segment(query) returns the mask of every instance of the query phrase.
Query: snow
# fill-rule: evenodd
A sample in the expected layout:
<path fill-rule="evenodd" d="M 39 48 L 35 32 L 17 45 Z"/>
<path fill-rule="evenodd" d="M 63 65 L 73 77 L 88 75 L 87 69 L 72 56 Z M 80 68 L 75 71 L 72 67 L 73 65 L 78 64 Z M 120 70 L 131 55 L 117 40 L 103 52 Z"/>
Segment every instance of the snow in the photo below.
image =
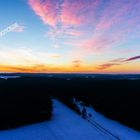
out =
<path fill-rule="evenodd" d="M 49 121 L 44 122 L 31 125 L 22 127 L 15 129 L 12 130 L 0 131 L 0 140 L 115 140 L 94 127 L 88 121 L 84 119 L 73 111 L 58 101 L 57 100 L 53 100 L 54 106 L 53 115 L 51 120 Z M 115 133 L 120 136 L 121 136 L 122 140 L 140 140 L 140 133 L 134 131 L 115 122 L 109 120 L 105 118 L 96 112 L 91 108 L 88 108 L 88 112 L 92 113 L 93 116 L 95 120 L 108 129 L 113 133 Z"/>
<path fill-rule="evenodd" d="M 7 79 L 12 78 L 20 78 L 20 76 L 2 76 L 4 75 L 0 76 L 0 78 L 7 80 Z"/>
<path fill-rule="evenodd" d="M 87 114 L 91 114 L 93 116 L 89 117 L 92 123 L 93 122 L 94 122 L 98 124 L 102 127 L 104 128 L 112 134 L 118 137 L 122 140 L 140 140 L 140 132 L 136 131 L 133 129 L 127 127 L 123 125 L 118 122 L 108 119 L 99 113 L 95 111 L 92 107 L 86 107 Z M 81 106 L 81 102 L 83 104 L 81 101 L 79 102 L 77 102 L 77 104 L 80 110 L 82 111 L 83 106 Z"/>
<path fill-rule="evenodd" d="M 94 121 L 101 123 L 99 124 L 101 125 L 108 130 L 117 136 L 119 136 L 120 139 L 125 140 L 140 140 L 140 132 L 138 132 L 132 129 L 120 124 L 120 123 L 117 122 L 106 118 L 102 115 L 98 113 L 94 110 L 92 109 L 94 108 L 89 108 L 89 111 L 88 112 L 92 114 L 93 118 L 92 116 L 92 120 L 94 117 Z"/>
<path fill-rule="evenodd" d="M 91 126 L 87 121 L 80 117 L 80 116 L 58 101 L 56 100 L 54 100 L 54 110 L 52 119 L 49 121 L 32 125 L 19 128 L 11 130 L 3 131 L 0 132 L 0 140 L 44 140 L 107 140 L 106 136 L 103 135 Z"/>

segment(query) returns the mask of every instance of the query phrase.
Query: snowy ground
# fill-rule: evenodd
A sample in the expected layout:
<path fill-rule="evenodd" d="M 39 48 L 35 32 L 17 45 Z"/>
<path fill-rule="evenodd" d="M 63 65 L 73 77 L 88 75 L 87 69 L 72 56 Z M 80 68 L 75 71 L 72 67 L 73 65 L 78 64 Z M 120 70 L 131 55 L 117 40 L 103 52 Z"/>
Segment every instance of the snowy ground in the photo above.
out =
<path fill-rule="evenodd" d="M 98 128 L 98 125 L 100 130 L 100 125 L 102 130 L 102 128 L 106 130 L 115 136 L 117 136 L 117 137 L 121 139 L 119 140 L 140 140 L 140 132 L 136 131 L 121 124 L 115 121 L 108 119 L 99 113 L 95 111 L 92 107 L 86 107 L 86 110 L 87 114 L 91 114 L 91 117 L 86 117 L 90 119 L 89 123 L 93 123 L 94 126 L 94 123 L 96 127 L 96 123 Z M 81 106 L 81 102 L 77 103 L 77 104 L 80 109 L 81 111 L 83 107 Z"/>
<path fill-rule="evenodd" d="M 14 78 L 20 78 L 20 76 L 6 76 L 2 75 L 4 76 L 0 75 L 0 78 L 7 80 L 7 79 Z"/>
<path fill-rule="evenodd" d="M 52 121 L 49 121 L 32 125 L 19 128 L 11 130 L 3 131 L 0 132 L 0 140 L 109 140 L 114 139 L 101 132 L 90 124 L 91 123 L 86 120 L 85 120 L 68 108 L 58 101 L 54 99 L 54 107 L 53 116 L 51 120 Z M 108 128 L 106 129 L 110 128 L 110 131 L 114 132 L 122 137 L 122 139 L 120 140 L 140 140 L 140 133 L 138 133 L 130 129 L 128 129 L 116 123 L 106 119 L 101 116 L 100 115 L 89 108 L 89 110 L 95 117 L 96 121 L 98 121 L 102 124 Z"/>

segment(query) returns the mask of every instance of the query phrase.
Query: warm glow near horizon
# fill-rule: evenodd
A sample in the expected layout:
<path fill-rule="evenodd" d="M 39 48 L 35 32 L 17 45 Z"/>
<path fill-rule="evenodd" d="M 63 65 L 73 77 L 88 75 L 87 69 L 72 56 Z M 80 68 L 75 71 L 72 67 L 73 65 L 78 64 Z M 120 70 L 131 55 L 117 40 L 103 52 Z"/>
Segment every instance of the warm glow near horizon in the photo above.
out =
<path fill-rule="evenodd" d="M 0 54 L 0 72 L 27 72 L 32 73 L 36 72 L 43 73 L 110 73 L 140 73 L 140 0 L 66 0 L 16 0 L 12 1 L 4 0 L 0 2 Z"/>

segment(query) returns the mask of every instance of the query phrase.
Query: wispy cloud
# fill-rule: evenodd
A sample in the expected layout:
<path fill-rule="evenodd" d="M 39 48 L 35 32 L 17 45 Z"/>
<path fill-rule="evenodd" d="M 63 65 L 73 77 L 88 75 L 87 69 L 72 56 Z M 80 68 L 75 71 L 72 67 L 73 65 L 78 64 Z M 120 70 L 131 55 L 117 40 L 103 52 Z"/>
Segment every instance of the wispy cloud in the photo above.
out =
<path fill-rule="evenodd" d="M 93 0 L 95 1 L 89 0 L 88 1 L 82 0 L 77 0 L 75 1 L 71 0 L 64 0 L 64 1 L 61 6 L 61 13 L 60 17 L 62 24 L 67 25 L 78 25 L 85 24 L 91 21 L 91 20 L 94 21 L 95 19 L 95 12 L 96 8 L 99 3 L 99 0 Z M 91 17 L 92 15 L 92 19 L 88 18 L 87 17 L 87 16 Z"/>
<path fill-rule="evenodd" d="M 106 6 L 102 12 L 102 14 L 97 25 L 96 26 L 96 30 L 107 30 L 118 24 L 120 24 L 128 12 L 132 7 L 132 5 L 135 3 L 131 2 L 125 3 L 124 2 L 120 0 L 115 1 L 111 0 L 113 1 L 109 1 Z"/>
<path fill-rule="evenodd" d="M 104 70 L 110 68 L 114 66 L 120 65 L 121 64 L 113 63 L 108 63 L 100 65 L 99 65 L 98 69 L 100 70 Z"/>
<path fill-rule="evenodd" d="M 126 62 L 133 61 L 139 59 L 140 59 L 140 56 L 136 56 L 129 58 L 123 61 Z"/>
<path fill-rule="evenodd" d="M 11 65 L 1 65 L 0 63 L 0 72 L 6 71 L 7 72 L 27 72 L 31 73 L 38 72 L 36 73 L 41 72 L 48 72 L 50 70 L 50 66 L 41 64 L 37 64 L 28 66 L 16 65 L 17 66 Z"/>
<path fill-rule="evenodd" d="M 126 63 L 127 62 L 133 61 L 139 59 L 140 59 L 140 56 L 133 56 L 135 57 L 126 58 L 128 59 L 120 58 L 112 60 L 107 63 L 99 65 L 97 69 L 102 70 L 104 70 L 110 68 L 114 66 L 122 65 Z"/>
<path fill-rule="evenodd" d="M 128 38 L 129 33 L 132 33 L 135 29 L 132 27 L 138 28 L 139 19 L 135 9 L 140 12 L 138 8 L 140 4 L 140 2 L 137 0 L 132 1 L 130 0 L 127 3 L 121 0 L 114 1 L 114 0 L 107 1 L 99 0 L 86 0 L 88 1 L 82 0 L 57 0 L 59 1 L 53 0 L 28 0 L 29 4 L 35 13 L 35 14 L 39 16 L 44 23 L 50 26 L 50 30 L 48 36 L 54 38 L 56 42 L 65 37 L 65 41 L 69 41 L 68 39 L 72 37 L 74 38 L 79 37 L 76 44 L 72 46 L 76 46 L 79 41 L 79 46 L 81 46 L 80 51 L 82 48 L 85 52 L 85 48 L 93 52 L 95 51 L 99 51 L 104 48 L 105 49 L 109 46 L 113 47 L 113 42 L 118 43 L 124 39 Z M 132 20 L 135 19 L 135 21 Z"/>
<path fill-rule="evenodd" d="M 37 52 L 34 50 L 30 48 L 22 47 L 21 48 L 11 49 L 1 49 L 0 54 L 0 64 L 19 65 L 27 66 L 32 65 L 41 64 L 45 65 L 46 63 L 47 65 L 54 62 L 55 63 L 54 59 L 55 59 L 59 60 L 57 59 L 61 58 L 61 55 L 57 53 L 46 52 L 40 51 L 42 52 Z"/>
<path fill-rule="evenodd" d="M 36 14 L 37 15 L 39 16 L 44 23 L 49 25 L 51 26 L 55 26 L 57 23 L 59 19 L 58 13 L 59 7 L 59 1 L 51 0 L 47 0 L 43 1 L 39 0 L 28 0 L 29 5 L 30 5 Z"/>
<path fill-rule="evenodd" d="M 82 62 L 81 60 L 73 60 L 72 63 L 73 63 L 73 67 L 78 68 L 81 66 Z"/>
<path fill-rule="evenodd" d="M 85 24 L 89 19 L 88 20 L 87 16 L 93 16 L 92 19 L 93 20 L 95 14 L 94 11 L 96 8 L 99 2 L 99 0 L 93 0 L 95 1 L 89 0 L 88 1 L 82 0 L 62 0 L 64 1 L 58 0 L 59 1 L 51 0 L 47 0 L 43 1 L 39 0 L 28 0 L 28 2 L 29 4 L 36 14 L 37 15 L 40 17 L 45 24 L 49 24 L 51 26 L 56 26 L 57 24 L 66 25 L 76 25 Z"/>
<path fill-rule="evenodd" d="M 25 26 L 21 24 L 17 23 L 17 27 L 12 31 L 15 32 L 23 32 L 25 30 Z"/>
<path fill-rule="evenodd" d="M 70 39 L 68 38 L 74 37 L 78 37 L 82 36 L 84 32 L 83 29 L 79 28 L 79 26 L 83 26 L 88 24 L 91 23 L 91 19 L 93 23 L 95 19 L 95 13 L 98 3 L 99 5 L 99 0 L 91 1 L 93 0 L 84 1 L 86 0 L 62 0 L 64 1 L 58 0 L 59 1 L 51 0 L 47 0 L 43 1 L 39 0 L 28 0 L 28 2 L 31 7 L 35 13 L 35 14 L 39 16 L 44 23 L 50 26 L 50 30 L 48 33 L 48 37 L 54 38 L 56 43 L 60 38 Z M 87 16 L 93 17 L 91 18 L 87 18 Z"/>
<path fill-rule="evenodd" d="M 60 58 L 62 56 L 58 54 L 55 54 L 51 53 L 53 54 L 48 54 L 48 57 L 53 58 Z"/>
<path fill-rule="evenodd" d="M 68 51 L 67 52 L 70 58 L 76 60 L 71 63 L 75 68 L 81 67 L 82 63 L 77 60 L 82 60 L 86 58 L 90 57 L 94 58 L 94 55 L 100 55 L 102 58 L 106 53 L 106 57 L 111 51 L 121 52 L 119 51 L 121 50 L 127 51 L 129 49 L 122 44 L 127 43 L 133 39 L 139 38 L 140 34 L 139 29 L 140 31 L 140 19 L 139 21 L 140 14 L 140 10 L 139 8 L 140 4 L 140 0 L 127 0 L 127 2 L 122 0 L 108 0 L 110 1 L 102 0 L 56 0 L 28 0 L 29 5 L 34 12 L 49 29 L 47 32 L 47 38 L 53 39 L 54 44 L 55 48 L 61 48 L 57 46 L 65 47 Z M 133 61 L 140 58 L 137 56 L 128 59 L 124 56 L 125 57 L 109 61 L 104 64 L 99 64 L 97 69 L 102 70 L 125 64 L 127 62 Z M 53 58 L 59 58 L 59 56 L 55 55 L 57 56 Z"/>
<path fill-rule="evenodd" d="M 6 35 L 7 33 L 14 32 L 23 32 L 25 28 L 24 26 L 19 24 L 20 23 L 14 22 L 16 23 L 12 24 L 4 29 L 0 31 L 0 37 L 2 37 Z"/>

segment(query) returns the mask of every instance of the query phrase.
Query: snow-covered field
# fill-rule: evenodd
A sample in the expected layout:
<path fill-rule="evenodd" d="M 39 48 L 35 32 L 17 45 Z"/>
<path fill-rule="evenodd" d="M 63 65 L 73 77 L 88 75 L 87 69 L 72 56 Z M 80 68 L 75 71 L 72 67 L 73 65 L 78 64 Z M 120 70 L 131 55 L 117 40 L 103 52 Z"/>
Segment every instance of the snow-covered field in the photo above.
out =
<path fill-rule="evenodd" d="M 92 114 L 93 117 L 91 118 L 96 122 L 97 122 L 106 129 L 108 130 L 116 136 L 117 136 L 122 140 L 140 140 L 140 132 L 138 132 L 134 130 L 122 125 L 119 123 L 106 118 L 102 115 L 98 113 L 94 110 L 91 107 L 90 109 L 89 107 L 88 112 Z"/>
<path fill-rule="evenodd" d="M 12 78 L 20 78 L 20 76 L 8 76 L 0 75 L 0 78 L 7 80 L 7 79 Z"/>
<path fill-rule="evenodd" d="M 99 113 L 97 112 L 91 107 L 84 107 L 85 108 L 86 108 L 86 113 L 91 115 L 91 116 L 92 117 L 87 117 L 87 119 L 89 118 L 89 123 L 93 124 L 96 128 L 96 126 L 100 128 L 103 133 L 104 131 L 103 129 L 102 131 L 102 128 L 108 131 L 108 132 L 106 132 L 105 131 L 106 135 L 112 135 L 119 138 L 121 140 L 140 140 L 140 132 L 136 131 L 121 124 L 115 121 L 108 119 Z M 82 111 L 83 107 L 83 106 L 81 106 L 81 103 L 83 102 L 78 102 L 76 103 L 81 111 Z M 107 134 L 109 132 L 109 133 L 110 133 L 112 134 Z"/>
<path fill-rule="evenodd" d="M 109 140 L 114 139 L 103 133 L 94 127 L 86 120 L 58 101 L 54 99 L 54 105 L 53 116 L 51 120 L 49 121 L 36 124 L 23 127 L 11 130 L 3 131 L 0 132 L 0 140 Z M 105 118 L 99 114 L 95 112 L 92 108 L 88 108 L 88 112 L 92 113 L 92 120 L 93 118 L 104 127 L 105 127 L 111 132 L 118 135 L 119 136 L 121 140 L 140 140 L 140 133 L 139 133 L 121 125 L 113 121 L 111 121 Z"/>

